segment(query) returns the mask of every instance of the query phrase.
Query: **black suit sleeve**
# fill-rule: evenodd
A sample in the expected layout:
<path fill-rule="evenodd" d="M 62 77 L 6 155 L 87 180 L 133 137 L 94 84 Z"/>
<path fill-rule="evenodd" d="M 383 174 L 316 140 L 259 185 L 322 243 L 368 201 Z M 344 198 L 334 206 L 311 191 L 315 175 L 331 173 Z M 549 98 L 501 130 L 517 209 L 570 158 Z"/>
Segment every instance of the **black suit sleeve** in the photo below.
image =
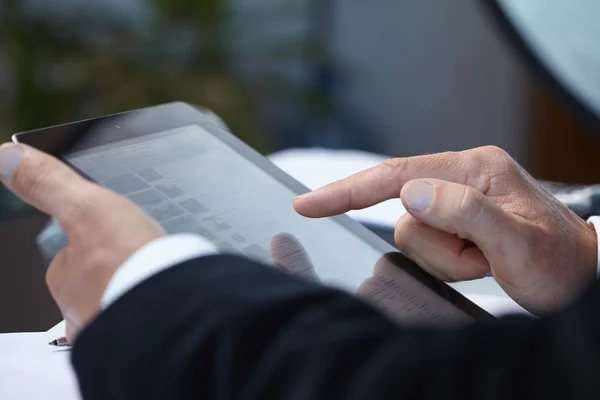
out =
<path fill-rule="evenodd" d="M 578 305 L 557 316 L 536 320 L 524 317 L 515 317 L 458 328 L 409 330 L 398 327 L 359 300 L 349 295 L 296 279 L 270 268 L 234 256 L 214 256 L 191 261 L 162 272 L 134 288 L 106 310 L 82 333 L 73 350 L 73 361 L 84 399 L 380 399 L 467 399 L 566 398 L 575 399 L 600 398 L 600 292 L 597 287 L 591 289 Z"/>

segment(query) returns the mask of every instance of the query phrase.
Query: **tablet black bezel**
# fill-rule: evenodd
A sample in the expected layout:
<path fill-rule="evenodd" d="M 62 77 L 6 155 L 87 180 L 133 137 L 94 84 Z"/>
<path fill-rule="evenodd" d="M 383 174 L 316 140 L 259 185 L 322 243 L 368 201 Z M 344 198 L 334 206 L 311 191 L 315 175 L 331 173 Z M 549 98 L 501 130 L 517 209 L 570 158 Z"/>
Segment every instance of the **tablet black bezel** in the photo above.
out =
<path fill-rule="evenodd" d="M 57 126 L 13 134 L 13 142 L 26 144 L 60 158 L 72 167 L 74 167 L 68 160 L 69 155 L 77 152 L 90 150 L 97 146 L 192 125 L 199 125 L 209 133 L 225 143 L 242 156 L 298 195 L 308 192 L 310 190 L 280 169 L 263 156 L 225 129 L 223 125 L 197 108 L 185 103 L 178 102 L 161 105 Z M 407 271 L 425 285 L 449 301 L 458 308 L 477 320 L 487 320 L 495 318 L 448 285 L 424 272 L 394 247 L 369 230 L 346 215 L 342 215 L 331 218 L 375 249 L 386 255 L 391 260 L 395 260 L 394 264 Z M 88 133 L 93 130 L 93 135 L 85 135 L 88 141 L 81 141 L 82 132 Z M 85 177 L 84 172 L 74 168 Z"/>

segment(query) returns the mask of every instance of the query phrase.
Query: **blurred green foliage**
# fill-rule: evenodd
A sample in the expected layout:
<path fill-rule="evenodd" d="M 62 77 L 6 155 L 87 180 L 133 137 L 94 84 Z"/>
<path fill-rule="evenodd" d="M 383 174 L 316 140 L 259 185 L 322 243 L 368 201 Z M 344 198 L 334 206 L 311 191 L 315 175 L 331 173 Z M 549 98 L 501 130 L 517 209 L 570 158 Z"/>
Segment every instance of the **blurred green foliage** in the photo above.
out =
<path fill-rule="evenodd" d="M 313 54 L 323 54 L 318 44 L 304 32 L 276 35 L 268 32 L 275 25 L 285 27 L 306 18 L 303 1 L 257 1 L 241 17 L 232 2 L 225 0 L 145 0 L 143 4 L 148 21 L 142 26 L 119 14 L 106 11 L 85 11 L 88 0 L 80 0 L 82 11 L 59 12 L 60 0 L 47 0 L 42 12 L 30 9 L 23 0 L 4 0 L 0 15 L 0 76 L 4 73 L 4 86 L 0 81 L 0 134 L 5 140 L 11 132 L 37 128 L 170 101 L 185 101 L 212 109 L 228 124 L 234 133 L 260 151 L 268 151 L 269 147 L 261 126 L 258 105 L 263 98 L 289 103 L 295 107 L 310 109 L 316 105 L 322 110 L 328 106 L 312 88 L 287 77 L 280 71 L 258 68 L 258 74 L 239 74 L 239 65 L 274 65 L 306 61 Z M 55 12 L 47 4 L 57 4 Z"/>
<path fill-rule="evenodd" d="M 313 55 L 324 55 L 320 45 L 300 29 L 286 33 L 274 34 L 268 29 L 289 26 L 306 19 L 304 0 L 257 1 L 241 15 L 232 2 L 225 0 L 142 0 L 142 9 L 138 11 L 145 21 L 141 23 L 122 13 L 110 11 L 117 2 L 101 0 L 50 0 L 33 2 L 22 0 L 3 0 L 0 4 L 0 140 L 5 141 L 14 132 L 44 127 L 171 101 L 184 101 L 211 109 L 220 116 L 236 135 L 260 151 L 270 151 L 261 123 L 259 104 L 265 99 L 313 111 L 315 107 L 326 111 L 327 104 L 315 90 L 300 81 L 288 77 L 281 69 L 264 67 L 306 62 Z M 0 189 L 0 214 L 22 206 Z M 241 74 L 240 69 L 256 66 L 248 73 Z"/>

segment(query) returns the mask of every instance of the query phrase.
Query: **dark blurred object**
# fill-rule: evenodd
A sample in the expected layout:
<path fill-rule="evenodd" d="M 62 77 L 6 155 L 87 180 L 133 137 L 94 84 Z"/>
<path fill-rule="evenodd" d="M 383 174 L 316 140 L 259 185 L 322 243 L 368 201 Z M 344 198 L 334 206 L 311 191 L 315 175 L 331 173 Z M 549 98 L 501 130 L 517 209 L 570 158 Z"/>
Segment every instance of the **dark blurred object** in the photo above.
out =
<path fill-rule="evenodd" d="M 554 182 L 542 181 L 543 186 L 558 199 L 583 219 L 587 219 L 592 216 L 596 215 L 600 215 L 600 185 L 587 185 L 567 184 Z"/>
<path fill-rule="evenodd" d="M 263 1 L 204 0 L 5 0 L 0 3 L 0 141 L 8 140 L 11 133 L 50 126 L 172 101 L 183 101 L 209 108 L 224 120 L 234 134 L 264 154 L 297 143 L 285 141 L 290 135 L 290 126 L 320 126 L 311 137 L 316 145 L 336 144 L 329 137 L 351 137 L 353 123 L 337 123 L 342 107 L 333 107 L 328 85 L 314 84 L 314 79 L 325 73 L 334 80 L 340 72 L 327 42 L 322 40 L 321 29 L 307 29 L 306 24 L 319 13 L 309 12 L 309 0 Z M 268 104 L 276 104 L 301 117 L 271 130 L 274 110 Z M 298 132 L 302 138 L 307 137 L 306 132 Z M 11 213 L 5 207 L 0 214 Z"/>
<path fill-rule="evenodd" d="M 0 183 L 0 224 L 13 219 L 18 218 L 31 212 L 31 208 L 22 202 L 17 198 L 3 186 Z"/>
<path fill-rule="evenodd" d="M 294 75 L 293 69 L 306 69 L 312 62 L 311 58 L 325 54 L 319 42 L 301 27 L 306 23 L 306 0 L 290 0 L 283 2 L 254 1 L 249 5 L 227 0 L 131 0 L 115 1 L 85 0 L 4 0 L 0 13 L 0 117 L 3 131 L 21 131 L 173 101 L 183 101 L 208 107 L 225 120 L 235 134 L 258 150 L 264 152 L 271 150 L 261 119 L 261 103 L 270 101 L 286 104 L 291 108 L 313 110 L 317 106 L 327 109 L 327 97 L 320 100 L 319 89 L 306 83 L 306 79 Z"/>
<path fill-rule="evenodd" d="M 596 184 L 600 182 L 600 142 L 590 129 L 575 114 L 571 112 L 544 87 L 540 85 L 531 89 L 531 104 L 532 108 L 531 123 L 532 136 L 530 140 L 531 160 L 529 171 L 537 178 L 545 180 L 578 184 Z"/>
<path fill-rule="evenodd" d="M 278 135 L 281 148 L 312 147 L 321 147 L 339 149 L 358 149 L 363 150 L 373 148 L 373 124 L 365 119 L 365 114 L 347 102 L 340 92 L 345 86 L 349 71 L 347 66 L 343 69 L 339 67 L 339 60 L 335 59 L 333 48 L 335 20 L 337 0 L 308 0 L 308 11 L 310 36 L 320 45 L 310 57 L 311 61 L 307 85 L 313 89 L 310 93 L 318 93 L 318 97 L 310 98 L 308 102 L 310 106 L 297 122 L 289 124 L 292 128 L 285 127 L 286 133 Z"/>
<path fill-rule="evenodd" d="M 9 332 L 45 331 L 60 321 L 61 317 L 58 309 L 51 297 L 45 283 L 45 268 L 46 262 L 38 251 L 35 241 L 36 234 L 42 229 L 48 218 L 40 213 L 31 211 L 11 221 L 3 221 L 0 226 L 0 333 Z"/>
<path fill-rule="evenodd" d="M 545 0 L 496 0 L 482 3 L 487 5 L 501 28 L 538 78 L 548 85 L 561 100 L 581 117 L 594 132 L 600 134 L 600 49 L 597 44 L 600 39 L 600 25 L 597 20 L 600 10 L 600 3 L 595 0 L 573 0 L 560 2 L 549 2 Z"/>
<path fill-rule="evenodd" d="M 503 35 L 525 63 L 532 75 L 530 91 L 531 110 L 531 172 L 540 179 L 562 182 L 594 184 L 600 182 L 600 60 L 600 48 L 596 45 L 600 39 L 600 27 L 596 17 L 600 11 L 600 3 L 594 0 L 578 0 L 558 2 L 549 2 L 542 0 L 496 0 L 480 2 L 491 14 Z"/>

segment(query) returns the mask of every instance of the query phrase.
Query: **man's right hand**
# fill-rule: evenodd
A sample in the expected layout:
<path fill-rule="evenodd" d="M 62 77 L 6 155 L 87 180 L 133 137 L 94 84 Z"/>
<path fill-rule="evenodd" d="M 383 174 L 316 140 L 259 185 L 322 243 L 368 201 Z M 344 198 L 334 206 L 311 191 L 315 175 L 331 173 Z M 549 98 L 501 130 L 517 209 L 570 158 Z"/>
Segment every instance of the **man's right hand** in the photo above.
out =
<path fill-rule="evenodd" d="M 408 212 L 398 222 L 395 233 L 395 241 L 401 250 L 431 274 L 447 281 L 467 280 L 480 278 L 490 273 L 513 299 L 530 311 L 539 314 L 559 308 L 567 304 L 595 279 L 597 266 L 597 244 L 595 230 L 553 197 L 503 150 L 490 146 L 472 150 L 389 160 L 380 165 L 324 187 L 295 200 L 295 208 L 302 215 L 315 218 L 337 215 L 351 210 L 362 209 L 400 196 Z"/>

